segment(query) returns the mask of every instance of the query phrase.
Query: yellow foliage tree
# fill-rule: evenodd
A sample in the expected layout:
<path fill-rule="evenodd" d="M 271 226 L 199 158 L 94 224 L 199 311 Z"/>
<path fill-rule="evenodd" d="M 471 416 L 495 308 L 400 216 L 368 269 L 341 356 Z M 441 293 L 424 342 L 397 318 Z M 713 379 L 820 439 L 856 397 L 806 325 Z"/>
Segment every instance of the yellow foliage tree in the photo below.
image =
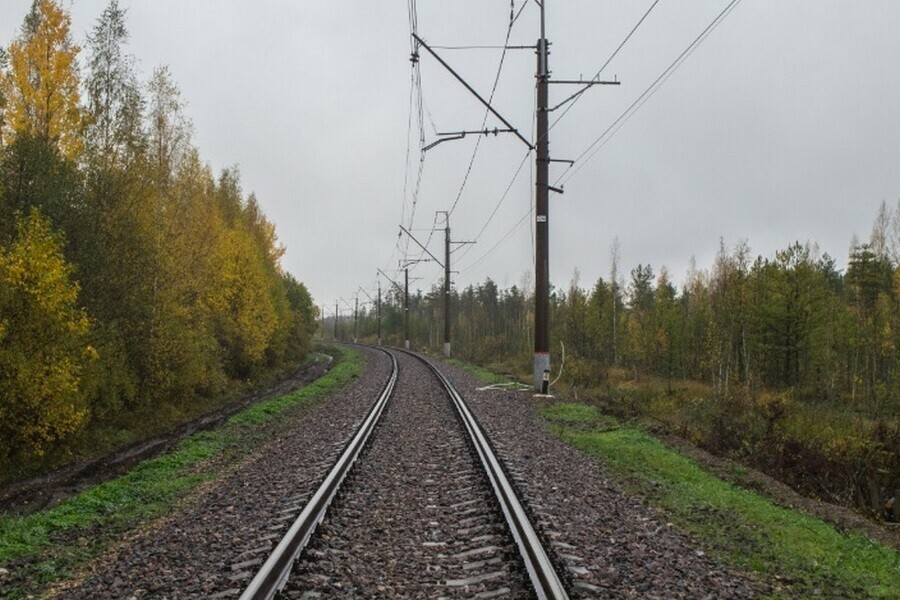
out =
<path fill-rule="evenodd" d="M 55 0 L 34 0 L 30 13 L 26 17 L 20 36 L 10 44 L 8 53 L 9 67 L 2 81 L 2 93 L 7 103 L 4 116 L 12 136 L 23 133 L 46 137 L 58 145 L 63 154 L 70 158 L 77 157 L 82 147 L 82 113 L 79 103 L 79 79 L 76 59 L 81 47 L 73 43 L 70 34 L 71 17 Z"/>
<path fill-rule="evenodd" d="M 263 362 L 267 348 L 278 326 L 276 312 L 271 298 L 264 265 L 250 235 L 238 227 L 227 231 L 222 240 L 221 252 L 220 293 L 213 305 L 214 313 L 217 317 L 219 335 L 231 372 L 242 377 L 250 376 Z"/>
<path fill-rule="evenodd" d="M 72 267 L 63 259 L 60 240 L 37 211 L 33 210 L 30 215 L 18 221 L 15 237 L 7 249 L 0 248 L 0 459 L 16 455 L 41 455 L 55 441 L 78 430 L 88 416 L 79 379 L 85 363 L 96 357 L 96 352 L 86 342 L 89 326 L 88 317 L 77 307 L 78 285 L 72 279 Z"/>

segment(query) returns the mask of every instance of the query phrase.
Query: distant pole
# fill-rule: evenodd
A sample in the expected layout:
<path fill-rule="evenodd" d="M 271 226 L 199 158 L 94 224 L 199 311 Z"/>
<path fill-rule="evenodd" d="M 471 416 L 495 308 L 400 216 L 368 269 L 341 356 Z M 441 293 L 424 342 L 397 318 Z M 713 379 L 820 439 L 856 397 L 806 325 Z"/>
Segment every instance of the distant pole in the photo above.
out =
<path fill-rule="evenodd" d="M 450 279 L 451 273 L 450 263 L 451 247 L 451 237 L 449 221 L 449 213 L 446 213 L 445 240 L 445 255 L 444 268 L 445 272 L 444 285 L 444 344 L 443 349 L 445 357 L 449 358 L 451 354 L 450 323 L 451 325 L 450 312 L 450 287 L 451 283 Z"/>
<path fill-rule="evenodd" d="M 548 233 L 549 159 L 548 120 L 548 84 L 549 80 L 548 55 L 548 43 L 545 33 L 545 14 L 546 0 L 540 3 L 541 34 L 537 44 L 537 70 L 536 149 L 535 254 L 535 339 L 533 373 L 535 390 L 543 394 L 548 393 L 550 366 L 549 305 L 549 237 Z"/>
<path fill-rule="evenodd" d="M 405 341 L 404 345 L 405 349 L 410 350 L 409 319 L 409 280 L 408 267 L 404 269 L 405 278 L 404 297 L 405 327 Z"/>
<path fill-rule="evenodd" d="M 338 316 L 339 305 L 336 300 L 335 307 L 334 325 L 333 330 L 333 341 L 337 341 Z"/>
<path fill-rule="evenodd" d="M 358 318 L 359 302 L 359 298 L 357 294 L 355 301 L 354 318 L 354 343 L 358 343 Z"/>
<path fill-rule="evenodd" d="M 376 307 L 377 321 L 377 344 L 379 347 L 382 345 L 381 330 L 381 289 L 380 278 L 378 281 L 378 291 Z"/>

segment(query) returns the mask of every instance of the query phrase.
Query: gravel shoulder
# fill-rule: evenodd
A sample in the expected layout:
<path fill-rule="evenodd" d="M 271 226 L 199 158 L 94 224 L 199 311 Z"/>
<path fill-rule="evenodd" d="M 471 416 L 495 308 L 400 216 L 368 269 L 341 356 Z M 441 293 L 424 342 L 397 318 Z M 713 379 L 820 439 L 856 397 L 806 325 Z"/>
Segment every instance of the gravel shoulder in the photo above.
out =
<path fill-rule="evenodd" d="M 48 597 L 81 598 L 208 598 L 232 596 L 240 591 L 287 529 L 377 397 L 390 372 L 390 361 L 380 352 L 364 350 L 367 365 L 356 382 L 323 400 L 311 410 L 288 413 L 272 425 L 268 438 L 260 437 L 258 446 L 227 475 L 203 486 L 185 502 L 182 509 L 127 537 L 92 564 L 74 581 L 56 588 Z"/>
<path fill-rule="evenodd" d="M 667 522 L 665 516 L 624 491 L 611 480 L 597 461 L 565 444 L 548 431 L 537 414 L 532 394 L 492 390 L 478 391 L 482 385 L 466 372 L 441 362 L 441 367 L 451 378 L 462 394 L 509 469 L 535 519 L 536 525 L 565 566 L 574 596 L 586 598 L 751 598 L 768 595 L 771 591 L 764 582 L 719 563 L 703 551 L 696 541 Z"/>

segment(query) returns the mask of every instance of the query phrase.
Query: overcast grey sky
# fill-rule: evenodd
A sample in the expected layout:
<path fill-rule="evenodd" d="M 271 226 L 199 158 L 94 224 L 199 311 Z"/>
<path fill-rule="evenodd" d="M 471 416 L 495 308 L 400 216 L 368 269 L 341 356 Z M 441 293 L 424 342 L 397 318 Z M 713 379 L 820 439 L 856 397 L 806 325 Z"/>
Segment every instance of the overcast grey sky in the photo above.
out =
<path fill-rule="evenodd" d="M 844 267 L 851 235 L 867 237 L 880 202 L 900 199 L 900 3 L 895 0 L 745 0 L 601 151 L 566 182 L 565 195 L 551 197 L 551 280 L 565 286 L 577 267 L 584 286 L 608 274 L 610 243 L 618 236 L 624 269 L 641 263 L 667 267 L 679 283 L 693 255 L 701 268 L 710 266 L 721 236 L 729 246 L 746 237 L 755 253 L 767 256 L 795 241 L 815 241 Z M 410 73 L 407 2 L 259 0 L 120 0 L 128 12 L 131 47 L 144 80 L 157 65 L 167 64 L 182 90 L 202 155 L 217 169 L 238 163 L 246 192 L 255 191 L 287 248 L 283 265 L 307 284 L 317 302 L 327 304 L 375 281 L 376 268 L 396 268 L 395 242 L 404 202 Z M 554 158 L 575 158 L 610 125 L 720 12 L 727 0 L 662 0 L 603 74 L 621 80 L 620 87 L 598 87 L 587 93 L 550 133 Z M 653 1 L 546 0 L 552 71 L 557 78 L 592 77 Z M 532 267 L 530 218 L 513 230 L 531 203 L 530 159 L 476 245 L 459 251 L 457 285 L 476 283 L 489 276 L 503 285 L 517 284 Z M 468 183 L 450 220 L 455 239 L 474 239 L 498 203 L 525 154 L 523 143 L 509 135 L 483 140 Z M 511 6 L 502 0 L 418 1 L 419 34 L 430 43 L 444 45 L 502 44 Z M 437 210 L 449 209 L 457 195 L 476 141 L 470 138 L 440 145 L 428 153 L 413 227 L 429 228 Z M 424 55 L 421 64 L 428 143 L 437 132 L 479 128 L 485 111 L 440 67 Z M 494 100 L 499 111 L 531 137 L 535 56 L 530 50 L 509 51 Z M 482 93 L 488 95 L 501 53 L 495 50 L 441 52 Z M 75 39 L 82 44 L 107 0 L 63 0 L 72 13 Z M 32 0 L 1 0 L 0 40 L 5 46 L 17 32 Z M 531 2 L 513 28 L 512 44 L 533 44 L 538 36 L 538 10 Z M 437 265 L 422 264 L 415 270 L 424 288 L 442 275 Z M 567 90 L 555 86 L 550 102 L 562 100 Z M 432 251 L 443 251 L 441 233 L 435 235 Z M 505 241 L 483 260 L 478 260 L 511 230 Z M 552 180 L 566 168 L 554 164 Z"/>

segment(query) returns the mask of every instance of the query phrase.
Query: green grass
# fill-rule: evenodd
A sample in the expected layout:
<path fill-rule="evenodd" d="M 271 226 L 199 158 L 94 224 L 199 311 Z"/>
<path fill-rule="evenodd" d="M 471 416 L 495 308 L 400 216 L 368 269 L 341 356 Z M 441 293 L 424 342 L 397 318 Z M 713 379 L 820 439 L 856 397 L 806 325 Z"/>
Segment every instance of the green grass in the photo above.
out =
<path fill-rule="evenodd" d="M 364 365 L 364 360 L 358 350 L 348 348 L 337 350 L 344 356 L 325 376 L 290 394 L 261 403 L 255 405 L 233 416 L 229 421 L 229 425 L 255 425 L 265 423 L 292 406 L 312 398 L 326 395 L 349 384 L 358 377 Z"/>
<path fill-rule="evenodd" d="M 487 370 L 479 366 L 452 358 L 444 360 L 449 363 L 469 373 L 479 381 L 487 385 L 502 383 L 508 383 L 512 380 L 508 377 L 502 376 Z"/>
<path fill-rule="evenodd" d="M 558 427 L 576 427 L 580 429 L 589 428 L 593 430 L 617 428 L 619 426 L 617 421 L 611 417 L 602 414 L 596 407 L 584 404 L 574 403 L 557 402 L 546 406 L 542 410 L 542 416 Z"/>
<path fill-rule="evenodd" d="M 25 516 L 0 515 L 0 566 L 14 561 L 25 566 L 13 570 L 17 580 L 27 585 L 52 582 L 71 576 L 73 569 L 100 552 L 115 534 L 167 513 L 198 485 L 217 476 L 217 470 L 209 465 L 212 458 L 230 453 L 238 457 L 250 446 L 248 442 L 259 438 L 259 426 L 272 421 L 294 407 L 313 404 L 316 400 L 349 384 L 358 376 L 364 366 L 364 359 L 357 350 L 343 349 L 337 352 L 335 366 L 325 375 L 309 385 L 290 394 L 259 403 L 235 415 L 223 426 L 215 430 L 199 432 L 187 438 L 166 454 L 140 463 L 124 475 L 81 492 L 52 509 Z M 23 597 L 26 593 L 16 580 L 9 588 L 0 588 L 0 598 Z"/>
<path fill-rule="evenodd" d="M 856 535 L 841 533 L 829 524 L 796 511 L 776 505 L 757 493 L 734 486 L 704 471 L 694 461 L 671 450 L 642 430 L 627 426 L 610 429 L 609 420 L 593 407 L 563 402 L 542 407 L 541 411 L 555 432 L 571 444 L 599 458 L 627 489 L 642 496 L 665 513 L 677 525 L 693 534 L 718 558 L 736 567 L 757 573 L 763 581 L 782 581 L 777 597 L 900 598 L 900 553 Z"/>

